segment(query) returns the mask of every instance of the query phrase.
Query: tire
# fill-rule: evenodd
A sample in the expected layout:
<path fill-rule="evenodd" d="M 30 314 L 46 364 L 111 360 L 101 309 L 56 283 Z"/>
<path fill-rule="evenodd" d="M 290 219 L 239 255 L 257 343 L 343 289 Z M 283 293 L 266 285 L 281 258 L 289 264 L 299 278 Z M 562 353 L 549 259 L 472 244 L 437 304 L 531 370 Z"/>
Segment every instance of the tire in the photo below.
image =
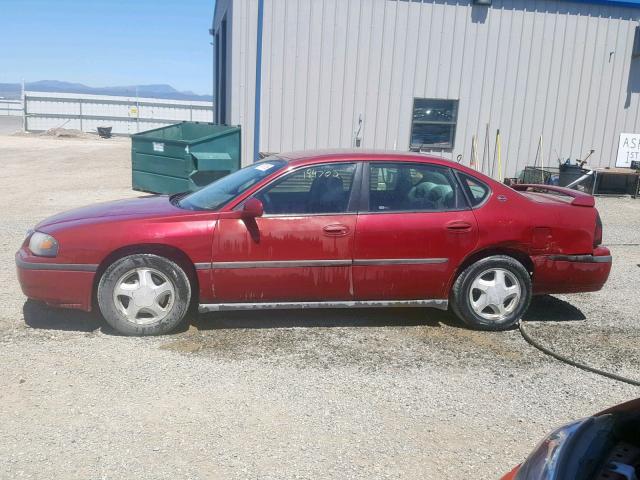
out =
<path fill-rule="evenodd" d="M 137 336 L 160 335 L 170 332 L 178 327 L 184 320 L 190 305 L 191 295 L 191 286 L 185 271 L 172 261 L 160 256 L 149 254 L 134 254 L 117 260 L 108 267 L 100 278 L 97 290 L 97 299 L 100 310 L 105 319 L 115 330 L 124 335 Z"/>
<path fill-rule="evenodd" d="M 523 265 L 512 257 L 501 255 L 496 255 L 479 260 L 468 267 L 458 276 L 453 286 L 451 294 L 451 308 L 456 316 L 471 328 L 480 330 L 497 331 L 507 330 L 515 325 L 528 308 L 532 297 L 532 285 L 529 273 Z"/>

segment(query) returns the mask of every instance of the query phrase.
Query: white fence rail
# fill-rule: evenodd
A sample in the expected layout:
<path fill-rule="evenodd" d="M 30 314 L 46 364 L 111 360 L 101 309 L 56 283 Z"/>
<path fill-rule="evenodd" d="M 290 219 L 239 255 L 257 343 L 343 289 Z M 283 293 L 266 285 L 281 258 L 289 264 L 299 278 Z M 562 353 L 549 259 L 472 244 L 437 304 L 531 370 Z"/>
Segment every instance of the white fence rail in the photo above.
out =
<path fill-rule="evenodd" d="M 0 116 L 23 116 L 23 106 L 22 101 L 18 100 L 8 100 L 0 99 Z"/>
<path fill-rule="evenodd" d="M 127 135 L 183 121 L 196 121 L 211 122 L 213 118 L 213 102 L 172 100 L 147 98 L 41 92 L 25 91 L 24 98 L 25 127 L 27 131 L 44 131 L 54 128 L 75 129 L 86 132 L 95 132 L 98 127 L 112 127 L 112 133 Z"/>

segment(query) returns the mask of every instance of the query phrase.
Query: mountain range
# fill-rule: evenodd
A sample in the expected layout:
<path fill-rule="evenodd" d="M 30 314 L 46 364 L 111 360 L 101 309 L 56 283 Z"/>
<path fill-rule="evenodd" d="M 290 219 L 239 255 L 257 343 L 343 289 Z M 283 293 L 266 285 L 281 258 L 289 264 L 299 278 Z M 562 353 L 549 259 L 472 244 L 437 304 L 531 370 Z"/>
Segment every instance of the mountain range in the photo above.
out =
<path fill-rule="evenodd" d="M 42 80 L 34 82 L 27 82 L 25 85 L 26 90 L 32 91 L 87 94 L 105 95 L 126 96 L 132 97 L 136 96 L 146 98 L 154 98 L 180 100 L 190 100 L 211 101 L 213 96 L 207 95 L 202 95 L 189 91 L 179 91 L 167 84 L 160 84 L 129 86 L 99 87 L 91 87 L 83 84 L 53 80 Z M 0 98 L 13 99 L 20 99 L 21 93 L 21 85 L 18 83 L 0 83 Z"/>

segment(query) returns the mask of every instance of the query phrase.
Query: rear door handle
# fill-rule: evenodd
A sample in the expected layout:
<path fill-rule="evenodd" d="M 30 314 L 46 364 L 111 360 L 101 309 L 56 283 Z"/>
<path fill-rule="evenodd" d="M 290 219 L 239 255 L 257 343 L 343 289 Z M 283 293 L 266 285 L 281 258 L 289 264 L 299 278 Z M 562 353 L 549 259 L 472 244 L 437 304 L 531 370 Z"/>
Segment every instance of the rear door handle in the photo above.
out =
<path fill-rule="evenodd" d="M 323 231 L 325 235 L 330 236 L 343 236 L 349 234 L 349 229 L 346 225 L 340 224 L 331 224 L 323 227 Z"/>
<path fill-rule="evenodd" d="M 446 224 L 446 228 L 449 232 L 456 233 L 465 233 L 471 231 L 472 227 L 471 223 L 464 221 L 452 221 Z"/>

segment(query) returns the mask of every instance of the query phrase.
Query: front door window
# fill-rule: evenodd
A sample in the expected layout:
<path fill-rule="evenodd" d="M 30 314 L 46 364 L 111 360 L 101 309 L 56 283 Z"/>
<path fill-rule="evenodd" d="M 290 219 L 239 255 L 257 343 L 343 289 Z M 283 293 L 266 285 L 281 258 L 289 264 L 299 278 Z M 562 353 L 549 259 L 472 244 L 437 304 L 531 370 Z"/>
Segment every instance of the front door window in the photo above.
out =
<path fill-rule="evenodd" d="M 329 164 L 313 166 L 298 170 L 290 174 L 283 179 L 268 186 L 255 196 L 263 202 L 265 214 L 270 215 L 336 214 L 349 211 L 349 202 L 355 171 L 355 163 L 347 163 L 343 164 Z"/>

